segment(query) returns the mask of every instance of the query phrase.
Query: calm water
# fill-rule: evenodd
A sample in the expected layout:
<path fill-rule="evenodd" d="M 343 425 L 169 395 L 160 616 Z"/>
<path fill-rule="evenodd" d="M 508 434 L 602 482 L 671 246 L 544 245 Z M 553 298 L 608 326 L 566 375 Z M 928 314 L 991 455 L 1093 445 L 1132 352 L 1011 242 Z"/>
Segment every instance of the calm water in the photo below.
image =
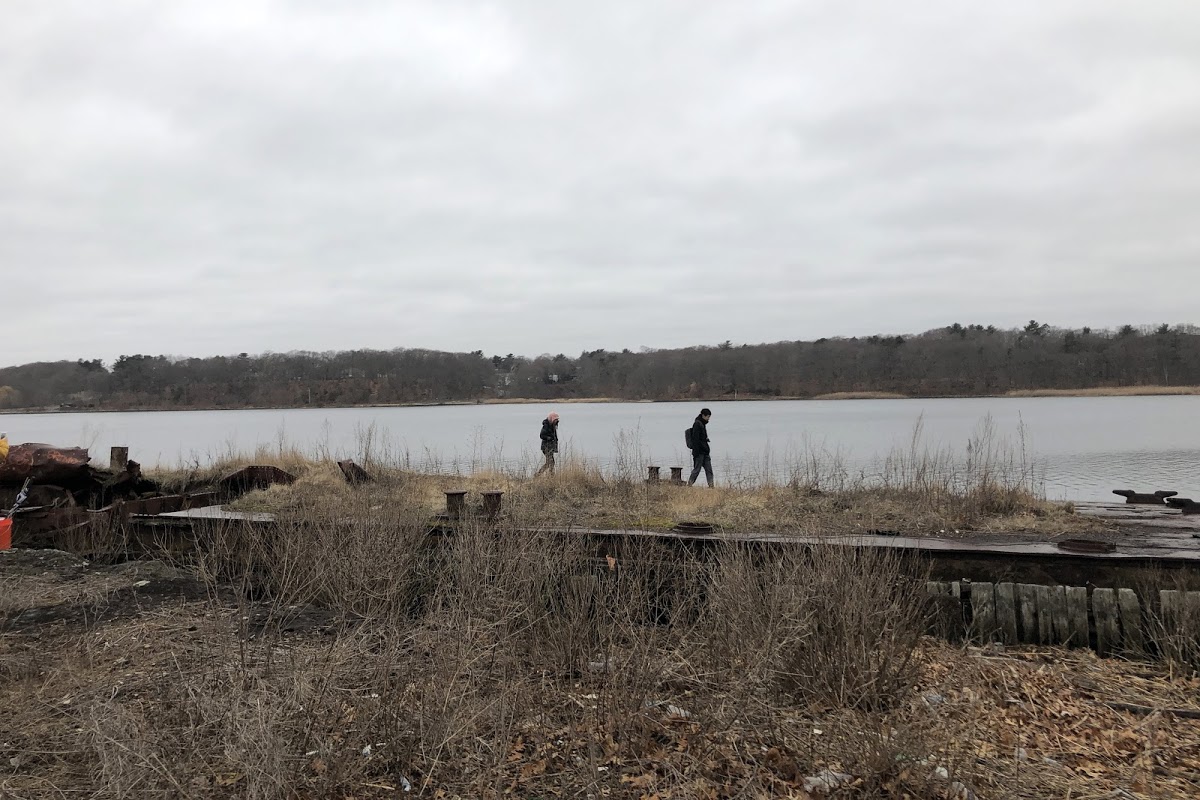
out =
<path fill-rule="evenodd" d="M 1152 397 L 714 402 L 710 434 L 719 481 L 788 476 L 815 455 L 824 472 L 839 463 L 851 477 L 883 473 L 888 452 L 909 448 L 917 423 L 922 429 L 920 449 L 950 450 L 962 457 L 985 419 L 990 419 L 999 443 L 1011 447 L 1019 461 L 1021 442 L 1039 483 L 1050 498 L 1113 499 L 1112 488 L 1177 489 L 1184 496 L 1200 497 L 1200 397 L 1194 396 Z M 131 457 L 147 466 L 204 463 L 230 452 L 251 453 L 257 448 L 278 449 L 281 442 L 317 455 L 362 458 L 365 450 L 420 469 L 466 470 L 536 465 L 539 423 L 552 408 L 561 414 L 560 437 L 565 455 L 585 458 L 612 472 L 629 463 L 641 473 L 644 464 L 689 465 L 682 434 L 700 408 L 700 403 L 488 405 L 397 408 L 34 414 L 0 415 L 0 426 L 14 443 L 26 441 L 88 446 L 97 462 L 105 462 L 111 445 L 129 445 Z"/>

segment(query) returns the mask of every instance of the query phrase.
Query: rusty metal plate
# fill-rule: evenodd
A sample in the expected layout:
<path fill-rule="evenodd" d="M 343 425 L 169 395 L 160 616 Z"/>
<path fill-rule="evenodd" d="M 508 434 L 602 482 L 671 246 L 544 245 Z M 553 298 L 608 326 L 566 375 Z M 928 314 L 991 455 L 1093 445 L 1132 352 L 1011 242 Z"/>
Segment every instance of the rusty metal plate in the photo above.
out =
<path fill-rule="evenodd" d="M 340 460 L 336 462 L 346 481 L 351 485 L 359 485 L 365 483 L 373 482 L 372 476 L 364 469 L 352 460 Z"/>
<path fill-rule="evenodd" d="M 35 482 L 50 482 L 71 478 L 85 471 L 91 459 L 86 448 L 65 448 L 36 443 L 25 443 L 11 446 L 7 458 L 0 462 L 0 483 L 9 484 L 18 484 L 31 477 Z"/>
<path fill-rule="evenodd" d="M 1097 540 L 1077 538 L 1069 538 L 1056 542 L 1057 548 L 1070 552 L 1091 554 L 1115 552 L 1117 548 L 1114 543 Z"/>
<path fill-rule="evenodd" d="M 235 471 L 223 477 L 218 483 L 218 488 L 223 495 L 230 496 L 236 496 L 255 489 L 263 489 L 276 484 L 291 484 L 296 481 L 296 477 L 282 469 L 271 465 L 251 465 Z"/>

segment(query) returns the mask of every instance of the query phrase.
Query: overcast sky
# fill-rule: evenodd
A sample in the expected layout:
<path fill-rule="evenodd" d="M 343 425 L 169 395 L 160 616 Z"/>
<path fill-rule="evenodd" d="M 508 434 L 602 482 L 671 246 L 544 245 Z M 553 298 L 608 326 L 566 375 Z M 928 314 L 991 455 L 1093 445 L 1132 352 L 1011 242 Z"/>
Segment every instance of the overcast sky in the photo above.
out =
<path fill-rule="evenodd" d="M 915 332 L 957 321 L 1014 327 L 1032 318 L 1062 326 L 1194 322 L 1200 261 L 1200 4 L 1193 0 L 1054 0 L 878 2 L 545 2 L 174 0 L 7 0 L 0 29 L 0 365 L 64 358 L 409 347 L 525 354 Z"/>

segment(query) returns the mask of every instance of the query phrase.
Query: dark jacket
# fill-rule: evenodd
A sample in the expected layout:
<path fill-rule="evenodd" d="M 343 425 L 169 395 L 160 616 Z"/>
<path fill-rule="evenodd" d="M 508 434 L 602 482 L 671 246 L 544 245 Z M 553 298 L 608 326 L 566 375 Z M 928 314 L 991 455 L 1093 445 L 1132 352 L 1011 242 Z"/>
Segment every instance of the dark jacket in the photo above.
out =
<path fill-rule="evenodd" d="M 541 451 L 544 453 L 558 453 L 558 446 L 557 421 L 552 423 L 548 418 L 543 421 L 540 434 L 541 444 Z"/>
<path fill-rule="evenodd" d="M 709 440 L 707 436 L 707 423 L 702 416 L 698 415 L 695 420 L 692 427 L 692 451 L 694 455 L 710 455 L 710 447 Z"/>

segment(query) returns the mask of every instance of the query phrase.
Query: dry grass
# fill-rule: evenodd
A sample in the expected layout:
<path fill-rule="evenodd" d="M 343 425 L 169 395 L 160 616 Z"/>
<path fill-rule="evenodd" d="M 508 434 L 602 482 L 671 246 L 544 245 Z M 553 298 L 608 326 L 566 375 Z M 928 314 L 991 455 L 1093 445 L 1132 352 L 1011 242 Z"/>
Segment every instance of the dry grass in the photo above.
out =
<path fill-rule="evenodd" d="M 652 541 L 630 541 L 600 553 L 597 541 L 560 530 L 587 526 L 660 527 L 699 517 L 733 528 L 835 532 L 861 529 L 1069 525 L 1067 513 L 1038 499 L 1016 459 L 984 434 L 955 462 L 916 450 L 895 454 L 869 483 L 824 462 L 797 463 L 790 480 L 704 490 L 644 484 L 634 447 L 619 455 L 609 473 L 572 461 L 552 477 L 530 480 L 522 470 L 476 470 L 469 476 L 412 473 L 365 448 L 360 458 L 377 482 L 349 488 L 330 459 L 305 457 L 282 444 L 245 460 L 283 465 L 298 474 L 298 483 L 248 495 L 240 505 L 277 511 L 277 529 L 219 528 L 178 575 L 134 572 L 150 585 L 132 593 L 117 565 L 98 575 L 7 574 L 0 559 L 0 720 L 0 796 L 181 797 L 418 797 L 808 798 L 803 781 L 827 769 L 849 775 L 834 797 L 947 799 L 969 784 L 983 797 L 1099 797 L 1120 787 L 1138 797 L 1193 797 L 1200 768 L 1200 721 L 1170 717 L 1135 718 L 1102 702 L 1132 693 L 1151 706 L 1192 706 L 1199 685 L 1192 678 L 1050 649 L 997 653 L 941 644 L 923 636 L 930 624 L 923 572 L 895 554 L 832 547 L 773 549 L 721 544 L 702 557 Z M 428 520 L 448 488 L 506 489 L 506 514 L 494 525 L 466 521 L 453 536 L 428 536 Z M 219 465 L 181 469 L 169 478 L 179 486 L 195 487 L 244 461 L 233 456 Z M 1159 640 L 1185 644 L 1190 631 L 1172 619 Z M 147 596 L 155 586 L 183 586 L 185 579 L 204 590 Z M 59 610 L 39 624 L 45 605 Z"/>
<path fill-rule="evenodd" d="M 972 532 L 1052 535 L 1104 528 L 1104 521 L 1074 515 L 1069 504 L 1048 502 L 1023 491 L 993 487 L 966 494 L 932 490 L 925 492 L 898 488 L 855 488 L 828 492 L 799 485 L 701 488 L 614 481 L 585 466 L 569 464 L 553 476 L 531 479 L 493 471 L 464 476 L 422 474 L 376 468 L 376 484 L 358 489 L 348 487 L 334 464 L 310 463 L 293 469 L 300 479 L 292 486 L 278 486 L 236 502 L 234 508 L 283 513 L 315 503 L 340 505 L 361 494 L 384 506 L 416 500 L 427 517 L 444 510 L 446 490 L 467 490 L 469 502 L 477 504 L 479 491 L 502 490 L 506 511 L 525 528 L 598 528 L 668 530 L 683 521 L 705 520 L 729 532 L 789 532 L 806 535 L 858 534 L 879 530 L 909 534 L 953 536 Z"/>
<path fill-rule="evenodd" d="M 1170 386 L 1146 385 L 1144 386 L 1115 386 L 1072 389 L 1045 389 L 1013 390 L 1006 393 L 1005 397 L 1079 397 L 1179 395 L 1200 395 L 1200 386 Z"/>
<path fill-rule="evenodd" d="M 818 400 L 851 400 L 874 399 L 908 399 L 908 395 L 893 392 L 875 391 L 845 391 L 816 395 L 809 399 Z"/>
<path fill-rule="evenodd" d="M 15 626 L 0 641 L 0 715 L 7 729 L 0 737 L 0 789 L 9 796 L 174 797 L 519 797 L 802 798 L 804 780 L 826 768 L 851 776 L 836 796 L 847 798 L 951 798 L 959 780 L 985 797 L 1098 797 L 1120 786 L 1145 797 L 1188 797 L 1200 746 L 1200 722 L 1166 717 L 1137 721 L 1102 704 L 1109 692 L 1171 707 L 1192 703 L 1196 683 L 1059 650 L 996 653 L 947 646 L 922 637 L 926 623 L 923 573 L 893 555 L 853 553 L 840 548 L 763 552 L 728 544 L 703 560 L 648 542 L 599 557 L 586 538 L 519 530 L 522 509 L 497 528 L 467 525 L 454 537 L 427 537 L 422 503 L 380 504 L 375 487 L 334 502 L 314 494 L 273 533 L 232 527 L 218 532 L 187 574 L 202 575 L 209 594 L 147 604 L 136 617 L 105 615 L 100 596 L 86 624 Z M 28 584 L 16 604 L 33 607 L 44 601 Z"/>
<path fill-rule="evenodd" d="M 516 462 L 477 452 L 466 460 L 447 463 L 435 453 L 426 453 L 416 466 L 410 453 L 390 451 L 388 444 L 371 426 L 361 431 L 356 460 L 378 480 L 364 490 L 347 487 L 328 452 L 304 453 L 282 440 L 253 454 L 226 453 L 213 465 L 194 464 L 156 474 L 168 490 L 189 490 L 209 485 L 225 472 L 250 463 L 275 464 L 300 477 L 296 484 L 257 494 L 236 504 L 241 509 L 281 512 L 314 504 L 344 504 L 359 492 L 367 492 L 378 505 L 415 504 L 426 516 L 443 510 L 445 490 L 505 491 L 505 506 L 522 526 L 548 528 L 669 529 L 680 521 L 702 520 L 732 532 L 792 532 L 806 535 L 855 534 L 879 530 L 916 535 L 956 535 L 962 532 L 1056 534 L 1106 528 L 1102 521 L 1075 516 L 1070 504 L 1046 502 L 1039 470 L 1028 453 L 1023 430 L 1013 439 L 1000 436 L 989 418 L 984 418 L 960 451 L 927 447 L 920 422 L 914 428 L 910 441 L 876 460 L 868 470 L 848 465 L 838 453 L 808 449 L 788 453 L 782 460 L 767 452 L 759 463 L 736 475 L 719 474 L 717 489 L 677 487 L 668 481 L 646 484 L 646 462 L 637 431 L 619 431 L 606 466 L 568 452 L 554 476 L 531 477 L 541 461 L 528 456 Z"/>
<path fill-rule="evenodd" d="M 1147 576 L 1141 593 L 1142 597 L 1152 598 L 1146 611 L 1149 625 L 1148 644 L 1174 673 L 1200 675 L 1200 592 L 1192 591 L 1186 576 L 1156 571 Z"/>
<path fill-rule="evenodd" d="M 983 460 L 956 465 L 930 457 L 896 458 L 883 464 L 881 474 L 872 482 L 825 461 L 795 464 L 788 481 L 750 480 L 711 489 L 644 482 L 642 465 L 633 458 L 618 460 L 616 469 L 607 475 L 590 463 L 566 458 L 554 476 L 527 477 L 529 469 L 482 468 L 469 474 L 420 474 L 377 460 L 369 467 L 377 482 L 362 488 L 349 488 L 333 462 L 260 454 L 253 459 L 228 460 L 208 469 L 158 475 L 169 489 L 195 488 L 213 482 L 220 474 L 247 463 L 274 463 L 298 475 L 297 483 L 250 495 L 234 505 L 239 509 L 280 512 L 317 505 L 353 505 L 352 498 L 362 495 L 383 506 L 416 504 L 427 517 L 444 509 L 446 490 L 467 490 L 475 503 L 480 491 L 504 490 L 506 510 L 525 528 L 601 528 L 667 530 L 682 521 L 707 521 L 729 532 L 790 532 L 806 535 L 858 534 L 879 530 L 909 534 L 955 536 L 966 532 L 1056 534 L 1104 528 L 1103 521 L 1075 516 L 1069 504 L 1049 502 L 1038 496 L 1029 473 L 1009 473 Z"/>

